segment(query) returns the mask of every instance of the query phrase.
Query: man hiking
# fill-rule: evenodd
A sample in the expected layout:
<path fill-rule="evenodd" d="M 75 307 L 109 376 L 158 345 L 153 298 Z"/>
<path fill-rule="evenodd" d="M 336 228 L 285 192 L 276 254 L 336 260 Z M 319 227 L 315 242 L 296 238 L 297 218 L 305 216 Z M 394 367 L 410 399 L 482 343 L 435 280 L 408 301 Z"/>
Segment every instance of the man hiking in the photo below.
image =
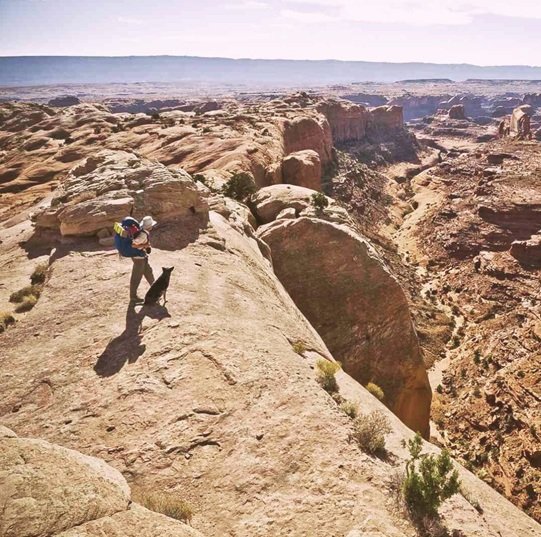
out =
<path fill-rule="evenodd" d="M 132 217 L 126 217 L 119 223 L 115 223 L 114 228 L 114 243 L 121 257 L 127 257 L 132 259 L 133 265 L 130 281 L 130 304 L 132 305 L 144 303 L 143 299 L 137 296 L 137 290 L 143 276 L 151 286 L 154 281 L 154 277 L 153 272 L 148 260 L 148 255 L 151 251 L 149 233 L 157 223 L 151 216 L 145 216 L 140 223 Z"/>

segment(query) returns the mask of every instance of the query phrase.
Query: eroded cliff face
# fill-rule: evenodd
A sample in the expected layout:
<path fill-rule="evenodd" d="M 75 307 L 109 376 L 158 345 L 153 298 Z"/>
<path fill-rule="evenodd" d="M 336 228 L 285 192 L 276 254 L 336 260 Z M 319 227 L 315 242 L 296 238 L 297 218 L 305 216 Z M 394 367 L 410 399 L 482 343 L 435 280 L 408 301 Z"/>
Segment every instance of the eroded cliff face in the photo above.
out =
<path fill-rule="evenodd" d="M 258 230 L 258 236 L 270 246 L 275 273 L 297 305 L 321 336 L 337 360 L 341 361 L 346 372 L 365 386 L 372 381 L 384 389 L 386 403 L 406 425 L 428 438 L 431 395 L 428 379 L 404 293 L 369 243 L 346 225 L 327 222 L 319 218 L 301 217 L 297 219 L 278 220 Z"/>

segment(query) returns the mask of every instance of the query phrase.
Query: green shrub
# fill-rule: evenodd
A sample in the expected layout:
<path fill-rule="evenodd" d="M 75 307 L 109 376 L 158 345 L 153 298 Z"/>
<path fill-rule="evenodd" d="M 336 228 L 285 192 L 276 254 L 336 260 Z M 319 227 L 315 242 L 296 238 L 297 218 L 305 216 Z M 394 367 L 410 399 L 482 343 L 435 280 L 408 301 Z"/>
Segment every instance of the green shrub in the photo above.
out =
<path fill-rule="evenodd" d="M 135 495 L 135 500 L 148 509 L 186 523 L 190 522 L 193 516 L 193 511 L 190 505 L 182 499 L 178 498 L 176 494 L 163 492 L 141 492 Z"/>
<path fill-rule="evenodd" d="M 314 207 L 316 210 L 321 211 L 326 208 L 329 204 L 329 202 L 327 198 L 323 193 L 319 192 L 316 192 L 312 194 L 311 199 L 311 203 Z"/>
<path fill-rule="evenodd" d="M 473 361 L 476 365 L 479 365 L 481 361 L 481 355 L 479 350 L 475 350 L 474 352 Z"/>
<path fill-rule="evenodd" d="M 31 294 L 24 297 L 21 302 L 19 302 L 15 308 L 16 313 L 26 312 L 32 309 L 36 304 L 38 300 L 38 297 L 32 294 Z"/>
<path fill-rule="evenodd" d="M 353 436 L 363 451 L 372 454 L 384 453 L 385 449 L 385 436 L 392 431 L 389 420 L 382 411 L 374 411 L 369 414 L 361 414 L 355 419 L 354 426 L 354 432 Z"/>
<path fill-rule="evenodd" d="M 24 297 L 33 296 L 37 299 L 40 295 L 43 287 L 39 284 L 35 284 L 33 285 L 27 286 L 15 292 L 10 295 L 9 301 L 13 303 L 21 303 L 26 298 Z"/>
<path fill-rule="evenodd" d="M 406 503 L 411 513 L 416 517 L 421 519 L 426 516 L 435 518 L 438 514 L 438 509 L 442 503 L 460 490 L 460 483 L 457 470 L 453 470 L 453 464 L 448 452 L 444 450 L 438 455 L 422 455 L 422 439 L 418 433 L 406 443 L 411 457 L 406 464 L 406 475 L 403 486 L 403 492 Z"/>
<path fill-rule="evenodd" d="M 11 313 L 5 312 L 0 312 L 0 333 L 4 332 L 7 328 L 9 326 L 15 323 L 15 319 Z"/>
<path fill-rule="evenodd" d="M 293 351 L 298 354 L 301 355 L 307 350 L 306 345 L 300 340 L 293 343 L 292 346 Z"/>
<path fill-rule="evenodd" d="M 366 385 L 366 388 L 369 392 L 370 393 L 379 400 L 382 401 L 384 400 L 384 392 L 381 387 L 380 388 L 377 384 L 370 382 Z"/>
<path fill-rule="evenodd" d="M 47 271 L 49 267 L 48 263 L 44 262 L 39 264 L 34 270 L 30 278 L 32 286 L 33 285 L 43 284 L 45 282 Z"/>
<path fill-rule="evenodd" d="M 317 372 L 317 379 L 320 384 L 323 388 L 326 391 L 330 394 L 337 392 L 339 389 L 335 377 L 336 372 L 340 369 L 340 364 L 325 359 L 321 359 L 316 362 Z"/>
<path fill-rule="evenodd" d="M 358 413 L 358 408 L 356 404 L 350 401 L 344 400 L 340 405 L 340 409 L 349 417 L 353 419 L 357 417 Z"/>
<path fill-rule="evenodd" d="M 238 172 L 233 174 L 227 183 L 222 188 L 222 193 L 226 196 L 230 197 L 239 201 L 244 201 L 245 199 L 256 191 L 256 186 L 252 177 L 249 173 L 243 172 Z"/>
<path fill-rule="evenodd" d="M 436 388 L 437 393 L 442 394 L 443 392 L 443 386 L 440 384 L 438 384 L 438 386 Z"/>

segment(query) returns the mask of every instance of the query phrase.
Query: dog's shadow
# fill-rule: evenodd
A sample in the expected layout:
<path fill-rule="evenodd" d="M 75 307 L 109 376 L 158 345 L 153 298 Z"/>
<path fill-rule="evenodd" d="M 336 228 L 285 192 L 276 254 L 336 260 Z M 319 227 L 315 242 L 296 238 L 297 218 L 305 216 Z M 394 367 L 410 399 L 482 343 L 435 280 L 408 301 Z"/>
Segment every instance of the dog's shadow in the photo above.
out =
<path fill-rule="evenodd" d="M 135 363 L 145 351 L 146 347 L 142 342 L 141 327 L 143 319 L 147 317 L 160 320 L 171 316 L 166 307 L 161 305 L 143 306 L 138 313 L 133 305 L 130 304 L 126 312 L 126 322 L 124 331 L 118 336 L 111 340 L 94 365 L 94 370 L 99 377 L 109 377 L 119 372 L 126 363 Z"/>

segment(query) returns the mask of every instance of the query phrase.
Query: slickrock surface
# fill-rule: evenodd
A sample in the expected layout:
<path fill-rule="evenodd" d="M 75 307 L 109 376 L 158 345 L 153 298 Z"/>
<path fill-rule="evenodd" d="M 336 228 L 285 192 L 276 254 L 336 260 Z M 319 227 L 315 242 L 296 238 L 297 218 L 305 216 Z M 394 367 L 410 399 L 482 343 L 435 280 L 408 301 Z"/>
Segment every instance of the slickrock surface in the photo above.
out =
<path fill-rule="evenodd" d="M 14 311 L 8 296 L 26 285 L 38 263 L 49 265 L 42 295 L 29 313 L 15 313 L 16 323 L 0 334 L 2 353 L 0 423 L 44 446 L 50 441 L 108 462 L 134 488 L 171 491 L 194 506 L 193 529 L 129 503 L 129 492 L 116 513 L 82 515 L 83 525 L 51 530 L 46 535 L 144 537 L 202 534 L 221 537 L 418 535 L 418 529 L 393 498 L 393 473 L 403 470 L 406 454 L 401 442 L 414 434 L 391 411 L 426 434 L 430 396 L 424 365 L 435 363 L 442 387 L 433 382 L 432 431 L 460 460 L 525 510 L 538 518 L 539 476 L 539 270 L 512 257 L 513 245 L 539 234 L 536 142 L 501 141 L 488 145 L 475 141 L 495 127 L 438 116 L 419 128 L 421 142 L 403 128 L 402 110 L 391 103 L 375 110 L 302 93 L 278 98 L 169 103 L 174 110 L 148 114 L 113 113 L 104 106 L 85 103 L 62 108 L 20 103 L 0 105 L 0 301 L 5 312 Z M 459 494 L 441 508 L 442 520 L 451 536 L 540 537 L 541 526 L 479 479 L 459 466 L 467 497 L 480 503 L 479 511 Z M 165 306 L 128 308 L 129 260 L 120 260 L 108 243 L 111 223 L 132 209 L 136 219 L 149 212 L 163 224 L 153 232 L 150 262 L 158 276 L 161 267 L 175 266 Z M 345 370 L 337 374 L 341 396 L 359 405 L 361 412 L 380 409 L 393 426 L 383 460 L 363 453 L 352 438 L 353 423 L 317 382 L 316 360 L 343 360 Z M 320 160 L 322 188 L 334 197 L 322 212 L 312 204 L 313 190 L 286 183 L 283 162 L 298 151 Z M 244 203 L 224 197 L 219 188 L 236 172 L 246 172 L 259 190 Z M 380 404 L 356 379 L 380 382 L 389 398 Z M 443 108 L 477 106 L 477 100 L 448 97 Z M 81 471 L 80 478 L 92 484 L 93 477 Z"/>
<path fill-rule="evenodd" d="M 131 503 L 129 486 L 121 474 L 101 460 L 38 439 L 20 438 L 5 427 L 0 429 L 0 536 L 5 537 L 40 537 L 50 536 L 73 537 L 97 537 L 103 535 L 110 537 L 128 537 L 136 535 L 178 537 L 196 537 L 202 535 L 186 525 Z"/>

